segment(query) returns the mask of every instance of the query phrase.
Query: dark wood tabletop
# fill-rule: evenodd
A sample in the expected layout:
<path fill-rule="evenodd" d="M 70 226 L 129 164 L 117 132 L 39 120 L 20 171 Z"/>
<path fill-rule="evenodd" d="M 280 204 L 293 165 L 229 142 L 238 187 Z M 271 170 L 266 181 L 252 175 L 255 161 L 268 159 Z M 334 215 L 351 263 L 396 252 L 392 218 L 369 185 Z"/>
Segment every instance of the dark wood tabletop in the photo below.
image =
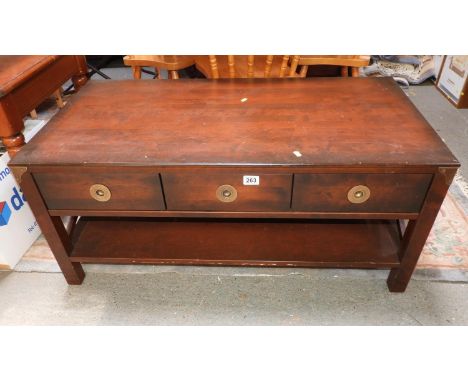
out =
<path fill-rule="evenodd" d="M 354 166 L 430 166 L 435 165 L 458 166 L 457 160 L 435 132 L 391 78 L 318 78 L 314 79 L 138 81 L 107 81 L 90 83 L 71 99 L 61 113 L 52 121 L 14 158 L 13 163 L 18 165 L 117 164 L 166 165 L 254 165 L 281 166 L 300 165 L 323 166 L 331 165 Z"/>
<path fill-rule="evenodd" d="M 5 95 L 20 84 L 48 65 L 56 60 L 60 56 L 44 55 L 21 56 L 15 55 L 17 56 L 0 56 L 0 97 Z"/>

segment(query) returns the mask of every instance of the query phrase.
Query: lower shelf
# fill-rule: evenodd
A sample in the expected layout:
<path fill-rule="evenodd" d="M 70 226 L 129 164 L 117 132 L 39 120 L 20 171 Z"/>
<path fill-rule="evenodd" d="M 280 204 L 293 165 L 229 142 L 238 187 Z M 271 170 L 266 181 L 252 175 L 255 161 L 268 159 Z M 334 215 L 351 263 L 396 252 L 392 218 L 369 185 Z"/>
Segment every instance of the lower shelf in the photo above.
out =
<path fill-rule="evenodd" d="M 205 219 L 114 218 L 80 218 L 72 236 L 74 246 L 71 256 L 72 262 L 123 264 L 163 264 L 272 266 L 371 268 L 389 268 L 398 266 L 399 262 L 397 252 L 401 240 L 397 221 L 381 220 L 301 220 L 233 219 L 227 220 Z"/>

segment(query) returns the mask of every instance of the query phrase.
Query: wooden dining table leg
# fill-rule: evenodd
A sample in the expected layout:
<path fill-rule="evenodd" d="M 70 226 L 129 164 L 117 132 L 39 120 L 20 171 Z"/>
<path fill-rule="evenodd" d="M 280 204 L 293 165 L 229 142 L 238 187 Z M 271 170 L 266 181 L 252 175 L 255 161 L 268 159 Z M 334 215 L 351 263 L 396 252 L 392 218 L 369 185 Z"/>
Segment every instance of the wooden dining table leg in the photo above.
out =
<path fill-rule="evenodd" d="M 76 65 L 76 72 L 72 77 L 72 81 L 74 85 L 76 91 L 78 91 L 88 80 L 87 74 L 88 70 L 85 56 L 80 55 L 82 56 L 77 55 L 76 57 L 75 55 Z"/>
<path fill-rule="evenodd" d="M 438 172 L 434 177 L 419 215 L 416 220 L 410 220 L 404 233 L 399 255 L 400 261 L 400 266 L 391 270 L 387 280 L 388 287 L 391 292 L 404 292 L 415 268 L 421 252 L 425 244 L 449 187 L 456 172 L 456 169 L 450 168 L 440 168 Z"/>
<path fill-rule="evenodd" d="M 11 158 L 18 152 L 25 143 L 25 139 L 23 134 L 21 132 L 11 136 L 4 137 L 4 136 L 1 137 L 3 145 L 4 145 L 10 155 Z"/>
<path fill-rule="evenodd" d="M 341 76 L 344 77 L 348 77 L 348 66 L 342 66 L 341 69 Z"/>
<path fill-rule="evenodd" d="M 55 100 L 56 98 L 56 103 L 59 108 L 63 108 L 65 104 L 64 103 L 62 96 L 62 89 L 60 88 L 54 92 Z"/>
<path fill-rule="evenodd" d="M 16 168 L 15 176 L 19 182 L 22 189 L 27 195 L 29 204 L 46 239 L 68 284 L 73 285 L 77 285 L 81 284 L 85 276 L 85 274 L 81 264 L 71 262 L 69 257 L 71 252 L 72 246 L 70 237 L 64 225 L 60 216 L 50 216 L 44 201 L 42 198 L 31 173 L 27 172 L 19 174 Z"/>
<path fill-rule="evenodd" d="M 22 131 L 24 128 L 23 120 L 22 118 L 16 109 L 13 102 L 9 98 L 11 97 L 7 96 L 0 99 L 0 137 L 4 145 L 11 157 L 15 155 L 25 143 L 25 140 Z"/>
<path fill-rule="evenodd" d="M 139 79 L 137 80 L 141 79 L 141 67 L 139 66 L 132 66 L 132 71 L 134 79 Z"/>
<path fill-rule="evenodd" d="M 157 77 L 159 79 L 163 79 L 162 72 L 161 68 L 157 67 L 156 70 L 157 68 L 157 74 L 158 72 Z M 169 77 L 169 72 L 168 75 Z"/>
<path fill-rule="evenodd" d="M 354 77 L 359 77 L 359 68 L 357 67 L 352 67 L 351 70 L 351 76 Z"/>

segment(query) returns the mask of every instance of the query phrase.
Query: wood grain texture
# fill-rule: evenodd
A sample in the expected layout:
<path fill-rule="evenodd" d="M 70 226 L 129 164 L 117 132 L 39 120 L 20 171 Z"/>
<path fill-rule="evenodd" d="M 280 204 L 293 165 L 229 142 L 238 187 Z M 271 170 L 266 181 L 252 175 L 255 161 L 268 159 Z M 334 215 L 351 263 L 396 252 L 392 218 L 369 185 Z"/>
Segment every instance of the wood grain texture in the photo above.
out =
<path fill-rule="evenodd" d="M 296 72 L 298 65 L 300 56 L 296 55 L 294 55 L 293 57 L 292 55 L 291 65 L 289 73 L 289 76 L 292 77 L 297 75 Z"/>
<path fill-rule="evenodd" d="M 219 78 L 219 72 L 218 67 L 217 60 L 215 55 L 210 55 L 209 58 L 210 70 L 212 78 L 216 79 Z M 231 59 L 229 59 L 229 68 L 230 76 L 232 73 L 233 68 L 234 70 L 234 65 Z"/>
<path fill-rule="evenodd" d="M 185 55 L 128 55 L 123 58 L 124 64 L 128 66 L 141 68 L 142 67 L 156 67 L 164 69 L 170 71 L 177 71 L 188 67 L 194 64 L 195 56 Z"/>
<path fill-rule="evenodd" d="M 362 55 L 302 55 L 299 59 L 299 65 L 301 69 L 300 73 L 302 77 L 306 77 L 309 66 L 339 66 L 341 75 L 343 77 L 349 77 L 349 70 L 350 68 L 352 77 L 359 77 L 359 67 L 364 67 L 369 65 L 370 61 L 370 56 Z"/>
<path fill-rule="evenodd" d="M 370 61 L 370 55 L 300 55 L 299 65 L 334 65 L 339 66 L 360 67 L 364 67 L 369 65 Z"/>
<path fill-rule="evenodd" d="M 68 282 L 80 283 L 84 275 L 79 262 L 134 264 L 185 264 L 391 268 L 388 284 L 390 290 L 400 292 L 405 290 L 425 241 L 455 172 L 460 164 L 392 79 L 350 78 L 311 80 L 275 80 L 157 81 L 106 81 L 87 85 L 9 164 L 15 173 L 25 172 L 25 192 Z M 113 197 L 107 202 L 96 202 L 89 193 L 90 186 L 95 183 L 107 185 Z M 370 191 L 370 198 L 363 204 L 349 204 L 349 189 L 359 185 Z M 59 218 L 63 215 L 97 217 L 79 219 L 70 240 Z M 238 197 L 231 203 L 222 203 L 217 188 L 228 184 Z M 242 175 L 260 175 L 260 186 L 243 186 Z M 407 230 L 402 235 L 394 219 L 410 219 Z"/>
<path fill-rule="evenodd" d="M 255 56 L 253 55 L 249 55 L 247 58 L 247 77 L 249 78 L 253 78 L 254 76 L 254 68 Z"/>
<path fill-rule="evenodd" d="M 266 59 L 265 72 L 264 77 L 266 78 L 270 77 L 271 72 L 272 68 L 272 65 L 274 57 L 273 55 L 268 55 Z"/>
<path fill-rule="evenodd" d="M 235 78 L 235 72 L 236 74 L 235 67 L 235 60 L 233 55 L 228 55 L 228 60 L 229 74 L 230 78 Z M 214 56 L 209 56 L 212 57 Z M 217 76 L 216 78 L 218 78 Z"/>
<path fill-rule="evenodd" d="M 292 204 L 293 210 L 306 211 L 313 211 L 367 212 L 418 212 L 425 197 L 432 178 L 431 174 L 296 174 L 294 178 L 294 194 Z M 347 194 L 350 189 L 358 185 L 366 185 L 370 190 L 371 194 L 368 200 L 360 204 L 353 204 L 348 199 Z"/>
<path fill-rule="evenodd" d="M 35 174 L 35 180 L 49 209 L 72 208 L 76 209 L 125 210 L 161 210 L 165 209 L 160 180 L 158 173 L 140 174 L 133 172 L 124 172 L 116 174 L 96 173 L 89 174 L 76 172 L 70 172 L 62 174 Z M 102 184 L 109 188 L 111 193 L 111 200 L 102 203 L 92 198 L 90 194 L 90 187 L 95 184 Z"/>
<path fill-rule="evenodd" d="M 299 66 L 301 66 L 301 71 L 307 72 L 307 69 L 311 66 L 317 67 L 318 66 L 335 66 L 340 67 L 341 76 L 346 77 L 349 75 L 349 70 L 351 67 L 351 72 L 353 77 L 357 77 L 359 72 L 357 68 L 368 66 L 370 62 L 370 56 L 362 55 L 301 55 L 299 61 Z"/>
<path fill-rule="evenodd" d="M 132 66 L 132 72 L 134 79 L 138 79 L 137 80 L 141 79 L 141 67 L 137 66 Z"/>
<path fill-rule="evenodd" d="M 209 56 L 195 56 L 195 64 L 198 70 L 208 79 L 247 78 L 269 78 L 292 77 L 300 77 L 295 73 L 295 69 L 291 70 L 291 68 L 288 64 L 290 56 L 275 55 L 271 56 L 261 55 L 211 55 Z M 292 56 L 298 58 L 300 56 Z"/>
<path fill-rule="evenodd" d="M 71 254 L 72 244 L 69 236 L 61 218 L 57 216 L 50 216 L 32 175 L 29 173 L 25 173 L 22 178 L 21 187 L 28 196 L 28 201 L 34 213 L 38 223 L 47 241 L 68 284 L 73 285 L 77 285 L 81 284 L 85 276 L 85 274 L 81 264 L 71 262 L 69 255 Z"/>
<path fill-rule="evenodd" d="M 71 77 L 77 89 L 86 83 L 86 61 L 84 56 L 0 56 L 0 136 L 10 155 L 14 156 L 24 144 L 24 138 L 21 133 L 24 128 L 22 119 L 54 92 Z"/>
<path fill-rule="evenodd" d="M 0 98 L 19 86 L 59 58 L 61 56 L 45 55 L 29 55 L 27 56 L 12 55 L 8 56 L 0 56 Z"/>
<path fill-rule="evenodd" d="M 395 292 L 405 292 L 422 250 L 436 218 L 440 208 L 455 174 L 456 170 L 452 168 L 439 168 L 435 175 L 421 210 L 420 215 L 417 220 L 410 220 L 403 237 L 403 240 L 398 253 L 401 265 L 392 269 L 388 277 L 387 282 L 390 291 Z"/>
<path fill-rule="evenodd" d="M 178 174 L 162 173 L 162 180 L 166 197 L 167 208 L 171 210 L 230 211 L 284 211 L 289 210 L 290 206 L 292 183 L 292 175 L 288 174 L 275 175 L 258 173 L 218 173 L 214 172 L 209 174 Z M 237 191 L 237 199 L 228 203 L 217 200 L 216 191 L 219 186 L 228 184 L 234 187 Z M 260 185 L 243 185 L 243 175 L 255 175 L 260 177 Z"/>
<path fill-rule="evenodd" d="M 76 92 L 86 84 L 88 80 L 88 75 L 87 77 L 88 69 L 85 55 L 75 55 L 77 56 L 73 56 L 76 64 L 76 70 L 74 74 L 72 76 L 72 81 Z"/>
<path fill-rule="evenodd" d="M 223 218 L 227 219 L 234 218 L 242 218 L 255 219 L 268 218 L 301 219 L 337 219 L 341 220 L 346 219 L 387 219 L 391 220 L 400 219 L 418 219 L 419 213 L 383 213 L 361 212 L 353 212 L 349 213 L 343 212 L 315 212 L 293 211 L 200 211 L 194 210 L 190 211 L 172 210 L 108 210 L 96 209 L 92 210 L 76 209 L 51 209 L 48 213 L 52 216 L 70 216 L 74 215 L 81 216 L 132 217 L 150 217 L 169 218 L 176 217 L 199 218 Z"/>
<path fill-rule="evenodd" d="M 25 139 L 23 134 L 22 133 L 18 133 L 11 136 L 5 136 L 1 139 L 3 143 L 7 149 L 10 155 L 10 157 L 15 155 L 24 145 L 25 143 Z"/>
<path fill-rule="evenodd" d="M 107 81 L 88 83 L 62 110 L 13 160 L 12 164 L 25 165 L 53 164 L 62 166 L 77 163 L 94 164 L 98 163 L 156 165 L 244 165 L 389 167 L 426 166 L 458 166 L 457 160 L 392 79 L 384 78 L 323 78 L 311 79 L 221 80 L 217 81 L 197 80 L 161 81 L 156 83 L 149 81 Z M 55 150 L 50 150 L 50 142 L 54 142 Z M 297 150 L 301 156 L 294 155 Z"/>
<path fill-rule="evenodd" d="M 30 78 L 20 86 L 16 87 L 10 94 L 15 100 L 15 104 L 20 114 L 24 116 L 55 92 L 60 86 L 78 72 L 75 56 L 60 56 L 57 59 Z"/>
<path fill-rule="evenodd" d="M 280 266 L 296 266 L 372 268 L 388 268 L 399 264 L 397 252 L 400 241 L 396 222 L 355 220 L 341 221 L 326 221 L 248 220 L 195 220 L 127 219 L 81 218 L 75 231 L 74 245 L 71 260 L 79 262 L 130 264 L 134 263 L 153 264 L 188 264 Z"/>
<path fill-rule="evenodd" d="M 288 66 L 289 56 L 290 55 L 284 55 L 282 58 L 280 66 L 279 76 L 280 78 L 285 76 L 286 70 Z"/>

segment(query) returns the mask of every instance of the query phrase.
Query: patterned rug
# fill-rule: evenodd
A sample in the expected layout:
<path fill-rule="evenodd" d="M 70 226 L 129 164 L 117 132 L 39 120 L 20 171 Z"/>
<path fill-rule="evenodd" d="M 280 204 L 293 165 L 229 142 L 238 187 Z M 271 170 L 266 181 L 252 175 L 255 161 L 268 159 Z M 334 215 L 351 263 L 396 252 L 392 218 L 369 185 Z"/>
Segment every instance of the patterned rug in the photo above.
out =
<path fill-rule="evenodd" d="M 418 264 L 418 268 L 438 268 L 468 270 L 468 188 L 467 184 L 461 177 L 457 177 L 453 183 L 445 199 L 429 237 L 424 248 Z M 15 270 L 22 271 L 53 272 L 60 272 L 58 267 L 47 243 L 42 235 L 38 239 L 15 268 Z"/>
<path fill-rule="evenodd" d="M 418 267 L 423 268 L 451 268 L 468 269 L 468 207 L 467 184 L 461 177 L 457 176 L 451 187 L 446 197 L 429 236 L 418 263 Z"/>

